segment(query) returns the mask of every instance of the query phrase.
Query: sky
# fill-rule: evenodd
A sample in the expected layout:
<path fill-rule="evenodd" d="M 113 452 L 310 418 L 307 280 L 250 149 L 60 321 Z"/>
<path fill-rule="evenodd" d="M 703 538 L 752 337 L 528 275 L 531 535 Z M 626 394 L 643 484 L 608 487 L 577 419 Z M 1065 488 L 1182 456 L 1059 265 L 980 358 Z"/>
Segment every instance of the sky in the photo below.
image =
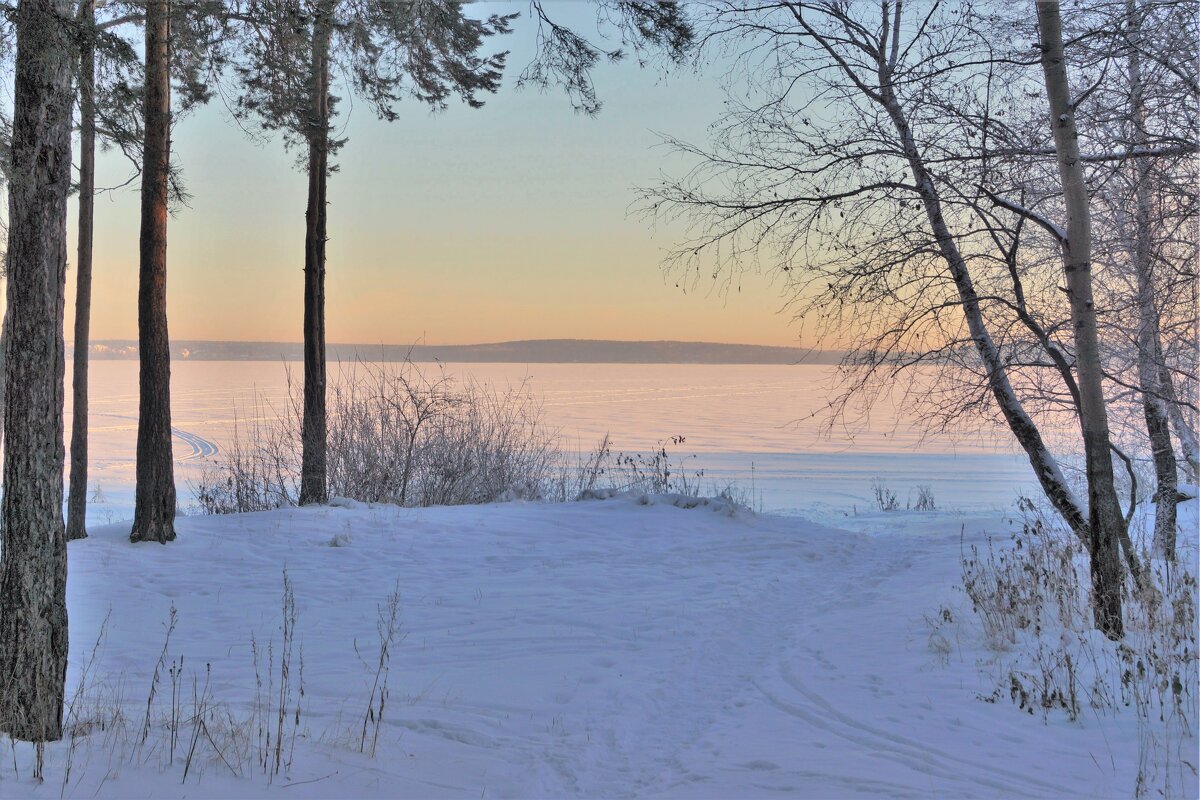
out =
<path fill-rule="evenodd" d="M 514 80 L 533 52 L 534 29 L 525 17 L 494 47 L 512 50 L 504 88 L 477 111 L 458 104 L 437 115 L 413 100 L 401 103 L 399 120 L 385 124 L 351 97 L 340 104 L 347 143 L 337 156 L 339 170 L 330 178 L 326 332 L 330 342 L 459 344 L 537 338 L 677 339 L 785 345 L 797 342 L 778 289 L 761 276 L 749 275 L 733 293 L 702 285 L 687 294 L 661 268 L 665 253 L 681 238 L 681 228 L 653 228 L 631 213 L 639 185 L 654 184 L 663 170 L 677 174 L 686 164 L 661 144 L 660 133 L 702 142 L 725 97 L 715 74 L 640 68 L 633 59 L 599 68 L 594 76 L 605 107 L 595 119 L 575 113 L 562 92 L 515 91 Z M 174 151 L 192 198 L 169 222 L 169 329 L 173 339 L 297 341 L 301 338 L 305 177 L 279 140 L 254 141 L 235 125 L 220 98 L 175 125 Z M 136 183 L 97 198 L 92 338 L 135 338 L 139 198 Z M 128 164 L 111 151 L 98 156 L 98 186 L 112 186 L 128 180 Z M 586 3 L 558 3 L 551 7 L 567 23 L 594 30 L 594 14 Z M 485 4 L 484 10 L 528 12 L 527 4 Z M 73 303 L 73 271 L 67 300 Z"/>

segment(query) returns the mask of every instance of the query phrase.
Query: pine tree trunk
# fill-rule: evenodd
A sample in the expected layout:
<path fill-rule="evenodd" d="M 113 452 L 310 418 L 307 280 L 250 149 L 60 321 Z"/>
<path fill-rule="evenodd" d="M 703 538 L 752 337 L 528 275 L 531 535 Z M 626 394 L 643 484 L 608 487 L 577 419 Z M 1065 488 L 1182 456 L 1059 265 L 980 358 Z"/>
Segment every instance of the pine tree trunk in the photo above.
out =
<path fill-rule="evenodd" d="M 1156 505 L 1153 548 L 1158 557 L 1173 561 L 1175 557 L 1178 491 L 1178 468 L 1171 439 L 1169 417 L 1159 379 L 1163 366 L 1159 317 L 1154 299 L 1151 204 L 1151 171 L 1146 159 L 1136 158 L 1133 162 L 1135 189 L 1133 264 L 1136 276 L 1139 314 L 1136 340 L 1138 372 L 1144 414 L 1156 472 Z M 1135 0 L 1127 0 L 1128 34 L 1134 43 L 1129 56 L 1130 116 L 1134 148 L 1146 144 L 1144 89 L 1142 82 L 1140 53 L 1137 45 L 1140 38 L 1140 21 Z"/>
<path fill-rule="evenodd" d="M 15 77 L 9 205 L 7 313 L 11 330 L 6 350 L 5 416 L 8 440 L 4 455 L 4 492 L 0 507 L 2 550 L 0 564 L 0 729 L 15 739 L 38 742 L 61 739 L 68 636 L 65 588 L 67 566 L 62 507 L 65 351 L 63 321 L 65 299 L 67 198 L 71 177 L 71 79 L 75 49 L 70 37 L 71 0 L 22 0 L 16 11 L 17 60 Z"/>
<path fill-rule="evenodd" d="M 77 262 L 73 360 L 73 409 L 70 451 L 70 481 L 66 530 L 67 540 L 86 538 L 86 508 L 88 468 L 88 369 L 92 268 L 95 156 L 94 81 L 95 63 L 94 44 L 95 0 L 83 0 L 80 15 L 85 31 L 80 50 L 79 93 L 80 112 L 80 161 Z"/>
<path fill-rule="evenodd" d="M 144 102 L 145 128 L 141 200 L 139 311 L 140 400 L 136 463 L 135 515 L 130 541 L 152 541 L 162 543 L 175 539 L 176 492 L 173 473 L 170 400 L 170 355 L 166 309 L 168 185 L 170 149 L 169 0 L 150 0 L 146 6 L 146 90 Z"/>
<path fill-rule="evenodd" d="M 1041 0 L 1036 4 L 1041 39 L 1042 63 L 1059 170 L 1067 216 L 1067 237 L 1062 246 L 1064 271 L 1076 349 L 1076 362 L 1088 486 L 1091 571 L 1095 624 L 1108 637 L 1119 640 L 1123 635 L 1121 586 L 1123 572 L 1118 545 L 1125 526 L 1114 481 L 1109 432 L 1102 381 L 1102 368 L 1091 278 L 1091 226 L 1089 200 L 1083 174 L 1065 64 L 1059 7 L 1055 0 Z"/>
<path fill-rule="evenodd" d="M 4 413 L 3 400 L 6 384 L 5 359 L 4 355 L 10 335 L 10 320 L 6 309 L 0 328 L 0 450 L 4 444 Z M 7 257 L 6 259 L 5 273 L 7 276 Z"/>
<path fill-rule="evenodd" d="M 332 33 L 333 2 L 323 2 L 318 7 L 314 21 L 312 44 L 312 84 L 310 88 L 310 119 L 305 254 L 304 278 L 304 382 L 300 505 L 327 502 L 327 445 L 325 299 L 325 254 L 327 234 L 326 214 L 328 165 L 329 112 L 329 69 L 328 56 Z"/>

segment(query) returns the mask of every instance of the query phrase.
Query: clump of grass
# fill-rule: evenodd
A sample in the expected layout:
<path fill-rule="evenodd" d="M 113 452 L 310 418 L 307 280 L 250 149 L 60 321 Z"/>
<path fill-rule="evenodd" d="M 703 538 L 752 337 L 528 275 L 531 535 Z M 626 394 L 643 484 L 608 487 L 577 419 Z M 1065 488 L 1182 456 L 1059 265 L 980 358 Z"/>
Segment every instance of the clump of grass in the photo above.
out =
<path fill-rule="evenodd" d="M 378 649 L 372 682 L 365 711 L 363 715 L 358 747 L 360 753 L 368 752 L 368 738 L 370 756 L 375 757 L 378 740 L 390 692 L 389 685 L 391 652 L 400 637 L 400 594 L 398 584 L 383 604 L 377 607 L 376 627 L 378 639 Z M 357 642 L 354 649 L 358 653 Z"/>
<path fill-rule="evenodd" d="M 610 438 L 607 433 L 594 449 L 573 468 L 567 467 L 562 470 L 559 489 L 555 494 L 562 500 L 587 499 L 605 497 L 624 492 L 646 495 L 679 495 L 685 497 L 699 497 L 703 490 L 704 470 L 691 465 L 697 460 L 696 454 L 680 455 L 674 450 L 686 442 L 686 436 L 678 435 L 659 441 L 651 451 L 613 452 Z M 737 489 L 730 483 L 723 494 L 717 486 L 713 491 L 731 500 Z"/>
<path fill-rule="evenodd" d="M 140 743 L 144 746 L 150 734 L 153 706 L 157 693 L 163 670 L 166 665 L 167 656 L 169 649 L 171 637 L 178 623 L 178 612 L 172 602 L 168 615 L 163 645 L 158 659 L 154 667 L 147 695 L 146 706 L 140 733 Z"/>
<path fill-rule="evenodd" d="M 917 497 L 915 502 L 912 507 L 917 511 L 930 512 L 936 510 L 936 503 L 932 487 L 928 485 L 920 485 L 916 487 L 917 489 Z"/>
<path fill-rule="evenodd" d="M 871 487 L 875 503 L 879 511 L 887 512 L 894 511 L 899 509 L 899 502 L 895 491 L 887 487 L 884 480 L 877 478 L 872 481 Z"/>
<path fill-rule="evenodd" d="M 145 665 L 149 683 L 143 704 L 140 693 L 129 696 L 123 691 L 124 675 L 117 684 L 97 681 L 98 657 L 109 629 L 106 618 L 89 653 L 82 656 L 78 684 L 65 709 L 65 743 L 61 746 L 34 748 L 27 765 L 18 760 L 18 744 L 11 740 L 13 776 L 25 771 L 38 782 L 49 772 L 62 768 L 62 797 L 77 793 L 87 779 L 100 781 L 95 791 L 127 764 L 173 771 L 183 785 L 198 786 L 211 769 L 240 779 L 253 777 L 269 786 L 288 777 L 299 758 L 297 745 L 310 735 L 305 726 L 305 659 L 295 587 L 289 572 L 283 571 L 277 632 L 264 642 L 251 634 L 249 646 L 253 671 L 252 693 L 241 699 L 221 697 L 216 663 L 199 664 L 173 651 L 183 619 L 172 603 L 163 626 L 163 641 L 154 663 Z M 337 727 L 335 734 L 342 745 L 376 758 L 391 704 L 390 666 L 396 648 L 403 639 L 401 627 L 401 597 L 398 586 L 376 607 L 378 646 L 367 667 L 371 676 L 362 718 L 351 733 Z M 133 724 L 126 718 L 126 702 L 134 707 Z"/>

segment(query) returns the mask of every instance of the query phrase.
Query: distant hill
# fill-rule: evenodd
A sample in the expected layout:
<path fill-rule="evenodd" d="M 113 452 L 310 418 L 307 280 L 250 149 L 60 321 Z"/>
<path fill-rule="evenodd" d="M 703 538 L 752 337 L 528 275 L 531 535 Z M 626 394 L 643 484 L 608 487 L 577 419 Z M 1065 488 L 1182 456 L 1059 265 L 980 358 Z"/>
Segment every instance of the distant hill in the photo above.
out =
<path fill-rule="evenodd" d="M 399 361 L 465 363 L 583 363 L 712 364 L 835 364 L 842 358 L 843 352 L 812 350 L 802 348 L 702 342 L 549 339 L 466 345 L 413 345 L 329 344 L 328 352 L 329 361 L 349 361 L 358 358 L 370 361 Z M 173 360 L 233 361 L 302 360 L 302 345 L 298 343 L 206 341 L 177 340 L 171 346 Z M 131 340 L 103 340 L 92 342 L 90 356 L 99 360 L 131 360 L 137 358 L 137 343 Z"/>

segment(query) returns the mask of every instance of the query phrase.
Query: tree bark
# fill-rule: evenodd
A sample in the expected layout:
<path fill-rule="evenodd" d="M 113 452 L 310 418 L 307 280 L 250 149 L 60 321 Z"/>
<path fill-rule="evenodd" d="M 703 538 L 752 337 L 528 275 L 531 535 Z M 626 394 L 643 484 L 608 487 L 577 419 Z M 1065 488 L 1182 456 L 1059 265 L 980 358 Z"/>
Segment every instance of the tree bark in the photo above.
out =
<path fill-rule="evenodd" d="M 11 333 L 9 316 L 6 309 L 3 320 L 0 324 L 0 450 L 4 444 L 4 424 L 3 419 L 4 415 L 3 400 L 6 383 L 5 358 L 4 356 Z M 7 280 L 7 256 L 6 258 L 5 276 Z"/>
<path fill-rule="evenodd" d="M 1195 431 L 1189 422 L 1180 404 L 1172 399 L 1168 406 L 1168 412 L 1186 463 L 1193 481 L 1200 480 L 1200 448 Z M 1174 399 L 1175 395 L 1169 371 L 1163 370 L 1162 386 L 1169 392 L 1168 396 Z"/>
<path fill-rule="evenodd" d="M 176 497 L 173 468 L 170 398 L 170 355 L 166 309 L 168 187 L 170 147 L 169 0 L 149 0 L 146 6 L 146 88 L 144 102 L 144 140 L 141 203 L 139 314 L 140 397 L 136 465 L 135 514 L 130 540 L 165 543 L 175 538 L 174 522 Z"/>
<path fill-rule="evenodd" d="M 1157 326 L 1157 315 L 1149 313 L 1144 305 L 1152 305 L 1152 301 L 1145 302 L 1139 297 L 1138 370 L 1144 416 L 1156 474 L 1155 509 L 1155 520 L 1152 544 L 1155 556 L 1170 561 L 1175 561 L 1178 493 L 1178 466 L 1171 439 L 1169 418 L 1164 401 L 1156 394 L 1160 389 L 1155 365 L 1161 358 L 1161 351 L 1151 330 Z M 1143 295 L 1148 291 L 1142 287 L 1139 273 L 1139 295 Z"/>
<path fill-rule="evenodd" d="M 304 382 L 300 505 L 327 502 L 327 441 L 325 303 L 325 256 L 327 233 L 327 198 L 329 119 L 329 49 L 331 44 L 334 3 L 327 0 L 318 5 L 313 25 L 308 150 L 308 199 L 307 203 L 304 278 Z"/>
<path fill-rule="evenodd" d="M 80 53 L 79 87 L 80 121 L 80 166 L 76 290 L 73 354 L 73 408 L 70 447 L 70 480 L 66 532 L 67 540 L 85 538 L 88 466 L 88 379 L 94 206 L 95 136 L 94 82 L 95 62 L 94 42 L 95 0 L 84 0 L 79 11 L 84 30 Z"/>
<path fill-rule="evenodd" d="M 1094 616 L 1097 627 L 1111 639 L 1123 637 L 1122 602 L 1122 568 L 1118 546 L 1125 525 L 1114 481 L 1108 424 L 1102 382 L 1102 368 L 1091 278 L 1091 225 L 1089 203 L 1080 157 L 1063 49 L 1060 12 L 1057 0 L 1038 0 L 1037 13 L 1041 39 L 1041 59 L 1067 219 L 1067 238 L 1062 244 L 1063 265 L 1076 349 L 1076 366 L 1088 485 L 1091 564 Z"/>
<path fill-rule="evenodd" d="M 11 330 L 6 349 L 5 421 L 9 440 L 3 456 L 4 492 L 0 507 L 0 729 L 16 739 L 43 743 L 61 738 L 68 635 L 65 591 L 67 566 L 62 506 L 65 352 L 63 325 L 65 299 L 67 198 L 71 179 L 71 80 L 75 49 L 70 37 L 71 0 L 22 0 L 16 11 L 17 58 L 15 76 L 9 206 L 7 314 Z"/>
<path fill-rule="evenodd" d="M 1171 439 L 1169 417 L 1159 377 L 1163 371 L 1160 324 L 1154 298 L 1151 205 L 1151 170 L 1146 158 L 1132 158 L 1135 184 L 1134 240 L 1131 254 L 1137 283 L 1138 323 L 1136 341 L 1138 374 L 1145 420 L 1156 472 L 1156 502 L 1153 550 L 1158 557 L 1173 561 L 1175 556 L 1178 491 L 1178 467 Z M 1135 0 L 1127 0 L 1128 34 L 1134 43 L 1129 55 L 1130 123 L 1134 148 L 1145 146 L 1147 137 L 1145 127 L 1145 108 L 1139 47 L 1140 20 Z"/>

